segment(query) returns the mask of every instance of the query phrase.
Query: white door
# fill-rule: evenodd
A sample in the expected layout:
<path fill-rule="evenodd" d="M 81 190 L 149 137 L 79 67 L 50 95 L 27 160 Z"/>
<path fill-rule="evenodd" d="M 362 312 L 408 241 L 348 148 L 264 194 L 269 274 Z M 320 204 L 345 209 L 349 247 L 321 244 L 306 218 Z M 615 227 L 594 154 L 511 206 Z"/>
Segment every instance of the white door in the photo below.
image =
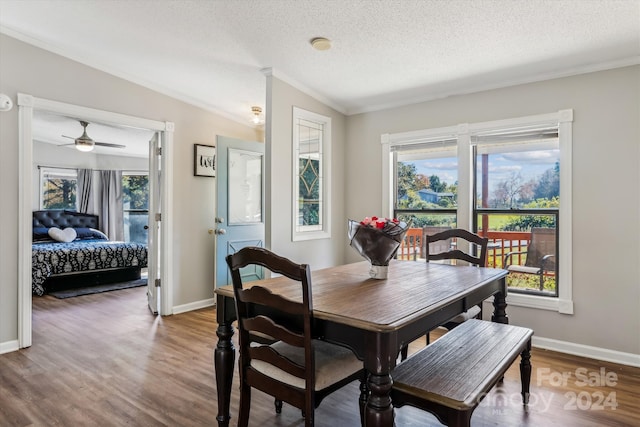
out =
<path fill-rule="evenodd" d="M 245 141 L 217 136 L 217 190 L 216 237 L 215 288 L 230 284 L 230 277 L 225 259 L 228 254 L 232 254 L 247 246 L 255 246 L 264 247 L 265 224 L 264 199 L 264 158 L 265 148 L 263 143 Z M 262 269 L 248 267 L 240 273 L 249 281 L 263 278 Z"/>
<path fill-rule="evenodd" d="M 161 146 L 159 134 L 157 131 L 149 142 L 149 202 L 148 233 L 148 280 L 147 289 L 148 305 L 151 313 L 158 314 L 159 300 L 160 268 L 160 253 L 161 243 L 160 239 L 161 203 L 161 168 L 160 166 Z"/>

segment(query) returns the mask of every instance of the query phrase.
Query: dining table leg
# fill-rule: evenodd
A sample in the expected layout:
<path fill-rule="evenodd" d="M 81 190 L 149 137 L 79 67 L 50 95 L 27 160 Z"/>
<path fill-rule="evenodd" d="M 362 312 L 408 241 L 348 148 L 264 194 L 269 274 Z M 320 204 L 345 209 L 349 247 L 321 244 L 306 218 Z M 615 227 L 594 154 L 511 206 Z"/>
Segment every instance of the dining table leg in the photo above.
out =
<path fill-rule="evenodd" d="M 219 427 L 228 427 L 230 418 L 230 408 L 231 392 L 233 377 L 233 371 L 235 360 L 235 349 L 232 342 L 233 331 L 231 318 L 229 313 L 224 309 L 225 303 L 222 298 L 218 298 L 217 311 L 217 316 L 218 326 L 216 333 L 218 340 L 214 353 L 214 362 L 218 401 L 218 414 L 216 418 Z"/>
<path fill-rule="evenodd" d="M 368 350 L 364 360 L 364 366 L 367 371 L 368 375 L 367 385 L 369 390 L 369 397 L 364 412 L 364 425 L 367 427 L 392 427 L 394 424 L 394 414 L 393 407 L 390 395 L 393 383 L 391 375 L 391 371 L 395 366 L 395 358 L 397 355 L 397 346 L 390 346 L 390 337 L 387 335 L 378 335 L 365 340 L 376 348 Z"/>
<path fill-rule="evenodd" d="M 393 426 L 393 421 L 394 417 L 390 394 L 393 382 L 389 374 L 377 374 L 369 373 L 368 385 L 370 393 L 365 412 L 365 427 L 389 427 Z"/>

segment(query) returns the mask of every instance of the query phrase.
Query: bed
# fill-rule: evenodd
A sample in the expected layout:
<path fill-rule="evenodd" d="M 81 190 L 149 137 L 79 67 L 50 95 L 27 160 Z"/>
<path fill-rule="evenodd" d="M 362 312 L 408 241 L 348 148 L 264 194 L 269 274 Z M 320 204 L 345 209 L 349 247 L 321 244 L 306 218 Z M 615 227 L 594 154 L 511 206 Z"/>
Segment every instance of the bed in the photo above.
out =
<path fill-rule="evenodd" d="M 41 296 L 50 291 L 81 286 L 88 286 L 140 279 L 141 269 L 147 266 L 147 247 L 143 244 L 110 241 L 99 229 L 99 216 L 64 210 L 33 211 L 32 278 L 32 293 Z"/>

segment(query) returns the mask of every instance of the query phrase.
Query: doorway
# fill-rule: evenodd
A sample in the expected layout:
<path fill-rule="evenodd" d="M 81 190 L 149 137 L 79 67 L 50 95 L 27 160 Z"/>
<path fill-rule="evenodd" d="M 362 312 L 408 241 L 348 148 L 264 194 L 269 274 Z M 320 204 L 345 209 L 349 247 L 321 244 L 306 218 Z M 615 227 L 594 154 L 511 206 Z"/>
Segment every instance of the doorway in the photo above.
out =
<path fill-rule="evenodd" d="M 150 161 L 150 172 L 154 167 L 162 170 L 162 174 L 150 174 L 150 180 L 161 192 L 161 200 L 158 206 L 158 211 L 151 215 L 150 226 L 157 226 L 159 237 L 157 247 L 150 247 L 149 250 L 158 250 L 158 274 L 162 279 L 160 291 L 160 304 L 156 311 L 161 315 L 172 315 L 172 252 L 170 244 L 172 240 L 172 180 L 173 123 L 156 121 L 38 98 L 25 94 L 18 94 L 20 155 L 19 176 L 19 204 L 18 301 L 18 339 L 20 348 L 32 346 L 32 300 L 31 277 L 31 217 L 33 194 L 32 172 L 33 162 L 33 119 L 34 111 L 42 111 L 117 126 L 124 126 L 152 131 L 158 135 L 162 152 L 158 151 L 155 165 Z"/>

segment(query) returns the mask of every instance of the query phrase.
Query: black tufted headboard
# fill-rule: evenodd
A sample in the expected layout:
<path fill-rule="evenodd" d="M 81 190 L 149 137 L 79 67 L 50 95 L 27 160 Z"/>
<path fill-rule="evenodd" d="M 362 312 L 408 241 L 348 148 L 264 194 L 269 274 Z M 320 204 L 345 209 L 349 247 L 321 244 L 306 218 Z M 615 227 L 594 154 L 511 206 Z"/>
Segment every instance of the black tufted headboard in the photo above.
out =
<path fill-rule="evenodd" d="M 68 227 L 79 228 L 85 227 L 90 228 L 99 229 L 99 217 L 95 215 L 66 210 L 42 210 L 33 212 L 33 228 L 40 227 L 57 227 L 63 229 Z"/>

